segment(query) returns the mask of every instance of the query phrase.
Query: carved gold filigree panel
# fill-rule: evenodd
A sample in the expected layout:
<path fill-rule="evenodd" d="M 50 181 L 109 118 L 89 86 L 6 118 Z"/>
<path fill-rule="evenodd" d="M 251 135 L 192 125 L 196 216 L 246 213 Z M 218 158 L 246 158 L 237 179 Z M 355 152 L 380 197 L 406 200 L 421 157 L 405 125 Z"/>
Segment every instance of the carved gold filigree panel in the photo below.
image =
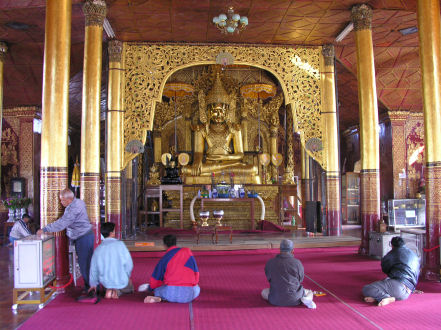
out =
<path fill-rule="evenodd" d="M 320 52 L 320 47 L 274 47 L 252 46 L 198 45 L 167 45 L 136 43 L 126 43 L 124 49 L 125 76 L 124 97 L 125 118 L 124 137 L 124 147 L 130 140 L 140 140 L 145 142 L 146 130 L 153 130 L 153 124 L 156 102 L 161 102 L 162 91 L 167 80 L 177 70 L 196 65 L 207 64 L 215 64 L 216 56 L 221 52 L 229 52 L 234 56 L 235 64 L 249 65 L 264 69 L 272 73 L 279 81 L 284 94 L 285 104 L 291 104 L 293 108 L 297 130 L 302 132 L 302 144 L 310 138 L 322 139 L 321 115 Z M 322 151 L 312 152 L 313 157 L 322 164 Z M 124 159 L 124 165 L 136 156 L 126 152 Z"/>

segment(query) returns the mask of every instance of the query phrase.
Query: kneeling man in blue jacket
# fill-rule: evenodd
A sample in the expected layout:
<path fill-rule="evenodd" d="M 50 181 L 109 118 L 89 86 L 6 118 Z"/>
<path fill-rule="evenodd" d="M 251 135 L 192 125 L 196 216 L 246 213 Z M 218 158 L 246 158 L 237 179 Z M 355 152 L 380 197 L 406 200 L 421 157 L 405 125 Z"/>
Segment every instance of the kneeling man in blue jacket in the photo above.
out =
<path fill-rule="evenodd" d="M 95 290 L 99 283 L 106 289 L 105 297 L 108 298 L 118 299 L 121 294 L 130 293 L 134 293 L 134 288 L 130 278 L 133 267 L 133 262 L 130 254 L 125 244 L 121 241 L 115 238 L 115 223 L 107 222 L 101 225 L 101 233 L 104 239 L 100 245 L 94 251 L 91 262 L 89 281 L 91 287 L 89 291 Z"/>

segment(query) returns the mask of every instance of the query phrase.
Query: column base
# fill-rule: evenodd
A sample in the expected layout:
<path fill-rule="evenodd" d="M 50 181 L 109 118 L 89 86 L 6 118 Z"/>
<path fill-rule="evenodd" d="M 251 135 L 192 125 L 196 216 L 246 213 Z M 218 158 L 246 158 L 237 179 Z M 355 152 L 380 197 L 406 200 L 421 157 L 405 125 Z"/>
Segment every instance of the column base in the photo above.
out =
<path fill-rule="evenodd" d="M 342 232 L 341 225 L 341 220 L 340 211 L 328 211 L 327 214 L 327 229 L 326 234 L 329 236 L 341 236 Z"/>

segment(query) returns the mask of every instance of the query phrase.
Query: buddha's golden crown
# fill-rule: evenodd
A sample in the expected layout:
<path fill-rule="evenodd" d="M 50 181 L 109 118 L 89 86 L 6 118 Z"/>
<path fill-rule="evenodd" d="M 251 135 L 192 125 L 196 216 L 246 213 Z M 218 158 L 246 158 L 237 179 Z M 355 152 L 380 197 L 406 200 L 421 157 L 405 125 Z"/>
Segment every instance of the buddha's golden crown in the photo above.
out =
<path fill-rule="evenodd" d="M 216 104 L 214 103 L 228 104 L 229 102 L 229 96 L 222 84 L 219 74 L 217 74 L 215 81 L 212 88 L 208 93 L 206 97 L 206 104 Z"/>

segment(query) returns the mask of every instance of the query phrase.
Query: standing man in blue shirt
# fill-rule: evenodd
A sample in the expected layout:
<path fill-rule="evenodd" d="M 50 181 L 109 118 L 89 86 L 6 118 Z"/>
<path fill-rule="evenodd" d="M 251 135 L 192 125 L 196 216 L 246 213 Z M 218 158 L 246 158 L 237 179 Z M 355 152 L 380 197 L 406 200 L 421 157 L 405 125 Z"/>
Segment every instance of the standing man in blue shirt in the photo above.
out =
<path fill-rule="evenodd" d="M 61 191 L 59 196 L 61 204 L 66 208 L 63 216 L 54 222 L 37 231 L 37 235 L 50 232 L 58 232 L 66 229 L 66 234 L 74 243 L 82 276 L 84 280 L 86 291 L 89 289 L 89 280 L 90 264 L 94 247 L 94 235 L 90 221 L 84 201 L 75 198 L 74 193 L 69 189 L 65 189 Z"/>
<path fill-rule="evenodd" d="M 133 267 L 133 262 L 130 254 L 125 244 L 121 241 L 115 238 L 115 223 L 107 222 L 101 225 L 101 233 L 105 239 L 95 250 L 92 257 L 89 277 L 90 287 L 89 291 L 95 290 L 99 283 L 106 288 L 105 298 L 109 298 L 118 299 L 121 294 L 130 293 L 134 293 L 134 288 L 130 278 Z"/>

